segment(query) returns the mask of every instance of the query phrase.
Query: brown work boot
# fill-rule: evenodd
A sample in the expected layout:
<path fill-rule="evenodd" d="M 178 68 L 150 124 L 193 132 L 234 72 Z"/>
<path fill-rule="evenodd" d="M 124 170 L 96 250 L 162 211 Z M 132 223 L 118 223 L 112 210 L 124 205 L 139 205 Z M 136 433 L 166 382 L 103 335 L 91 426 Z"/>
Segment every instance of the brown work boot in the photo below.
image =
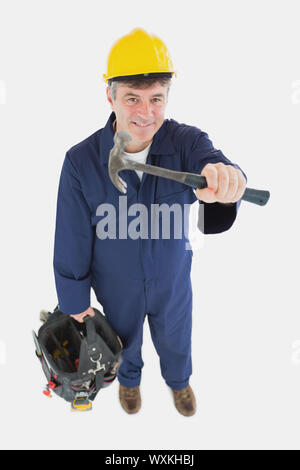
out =
<path fill-rule="evenodd" d="M 119 396 L 120 402 L 123 408 L 127 413 L 131 414 L 136 413 L 140 410 L 141 406 L 141 404 L 140 387 L 138 386 L 132 388 L 128 388 L 123 386 L 120 383 L 119 390 Z"/>
<path fill-rule="evenodd" d="M 179 412 L 185 416 L 191 416 L 195 414 L 196 410 L 196 400 L 192 389 L 189 384 L 187 387 L 181 390 L 172 390 L 174 399 L 175 406 Z"/>

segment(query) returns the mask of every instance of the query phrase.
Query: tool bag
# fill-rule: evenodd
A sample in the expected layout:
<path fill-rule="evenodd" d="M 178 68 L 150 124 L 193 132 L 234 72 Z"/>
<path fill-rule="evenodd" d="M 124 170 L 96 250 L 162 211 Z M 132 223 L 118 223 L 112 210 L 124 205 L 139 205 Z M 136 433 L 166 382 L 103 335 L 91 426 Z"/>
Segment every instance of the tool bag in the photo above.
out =
<path fill-rule="evenodd" d="M 86 316 L 83 323 L 78 322 L 70 316 L 61 312 L 58 305 L 53 313 L 47 312 L 47 318 L 45 322 L 40 328 L 37 336 L 33 330 L 33 334 L 36 350 L 36 354 L 40 361 L 48 382 L 43 393 L 47 396 L 51 396 L 51 390 L 67 401 L 72 403 L 72 410 L 85 411 L 91 409 L 92 403 L 100 389 L 109 386 L 115 379 L 122 360 L 122 344 L 120 339 L 109 324 L 104 315 L 94 308 L 95 317 Z"/>

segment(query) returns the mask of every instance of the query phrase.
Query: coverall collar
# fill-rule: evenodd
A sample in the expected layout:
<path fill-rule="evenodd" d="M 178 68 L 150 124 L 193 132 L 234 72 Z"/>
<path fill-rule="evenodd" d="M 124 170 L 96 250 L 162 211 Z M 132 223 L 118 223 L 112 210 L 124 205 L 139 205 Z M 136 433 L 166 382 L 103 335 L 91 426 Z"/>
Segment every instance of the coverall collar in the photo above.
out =
<path fill-rule="evenodd" d="M 149 152 L 154 155 L 171 155 L 175 154 L 175 149 L 170 135 L 167 131 L 168 120 L 166 118 L 162 125 L 159 129 L 154 136 Z M 109 153 L 114 144 L 113 140 L 114 136 L 113 123 L 116 118 L 115 112 L 112 112 L 107 122 L 100 135 L 100 155 L 102 164 L 107 165 L 109 157 Z"/>

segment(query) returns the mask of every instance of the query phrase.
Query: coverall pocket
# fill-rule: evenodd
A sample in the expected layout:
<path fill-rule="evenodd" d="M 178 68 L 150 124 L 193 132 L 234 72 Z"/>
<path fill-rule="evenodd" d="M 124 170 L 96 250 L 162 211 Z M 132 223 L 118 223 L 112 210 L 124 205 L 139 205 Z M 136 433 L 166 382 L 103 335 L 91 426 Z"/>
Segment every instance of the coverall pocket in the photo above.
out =
<path fill-rule="evenodd" d="M 169 204 L 171 201 L 172 203 L 179 202 L 179 203 L 184 199 L 189 199 L 188 194 L 191 190 L 191 188 L 187 187 L 185 187 L 185 189 L 169 193 L 159 193 L 156 195 L 155 202 L 157 203 L 161 203 L 165 202 Z M 178 183 L 178 184 L 182 185 L 179 183 Z"/>

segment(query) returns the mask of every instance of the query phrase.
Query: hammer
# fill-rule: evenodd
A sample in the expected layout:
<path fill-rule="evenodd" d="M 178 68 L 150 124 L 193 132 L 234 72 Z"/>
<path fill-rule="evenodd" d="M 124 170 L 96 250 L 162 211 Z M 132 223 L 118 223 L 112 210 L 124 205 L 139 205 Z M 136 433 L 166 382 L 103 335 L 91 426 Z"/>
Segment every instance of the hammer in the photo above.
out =
<path fill-rule="evenodd" d="M 127 191 L 127 183 L 118 175 L 119 171 L 128 169 L 131 170 L 139 170 L 149 174 L 166 178 L 182 183 L 195 189 L 202 189 L 207 187 L 207 182 L 205 177 L 194 173 L 175 171 L 147 164 L 143 164 L 124 157 L 123 153 L 126 146 L 131 140 L 131 137 L 129 133 L 125 131 L 120 131 L 115 133 L 114 140 L 114 147 L 110 150 L 108 167 L 109 175 L 112 182 L 117 189 L 125 195 Z M 269 191 L 258 190 L 247 187 L 241 199 L 262 206 L 268 202 L 270 195 Z"/>

